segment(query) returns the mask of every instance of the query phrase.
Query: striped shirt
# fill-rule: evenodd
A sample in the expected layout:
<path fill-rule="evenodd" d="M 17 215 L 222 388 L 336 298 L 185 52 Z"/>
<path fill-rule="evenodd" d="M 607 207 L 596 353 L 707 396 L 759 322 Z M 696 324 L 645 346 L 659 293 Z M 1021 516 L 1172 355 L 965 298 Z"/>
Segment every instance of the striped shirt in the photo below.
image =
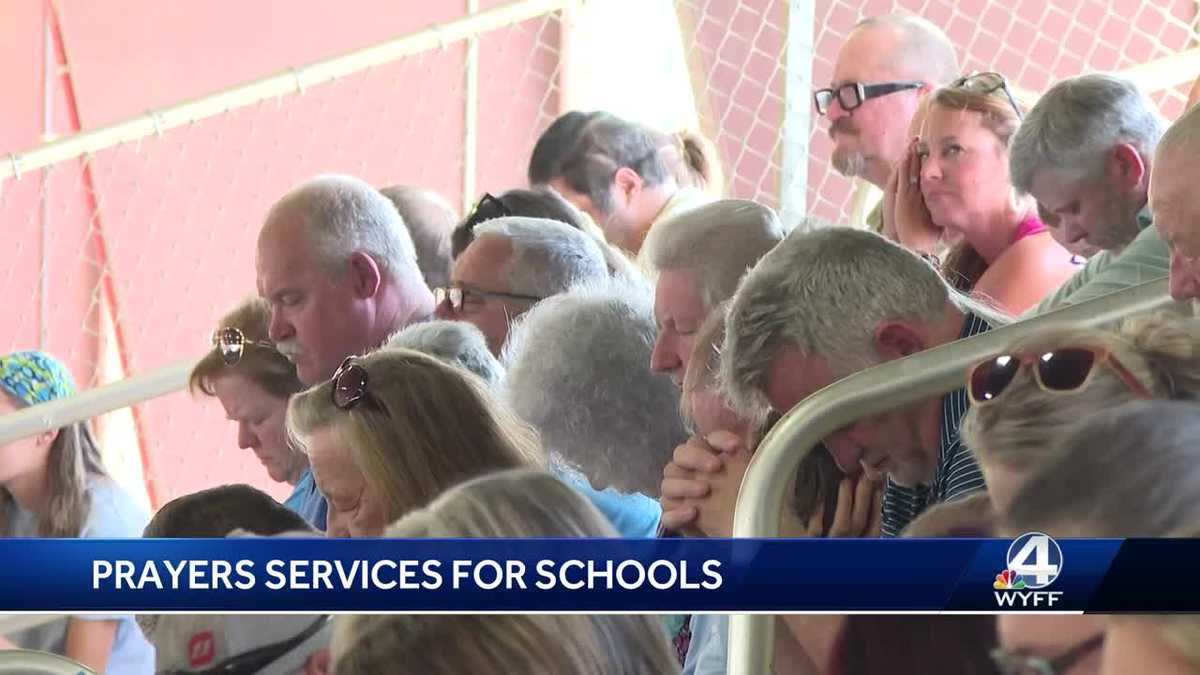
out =
<path fill-rule="evenodd" d="M 893 482 L 889 476 L 886 483 L 882 509 L 882 536 L 895 537 L 913 520 L 927 508 L 935 504 L 955 500 L 987 488 L 972 451 L 961 442 L 959 435 L 960 424 L 970 405 L 965 387 L 952 391 L 943 397 L 938 461 L 932 483 L 912 488 L 901 486 Z M 992 328 L 982 319 L 968 312 L 959 339 L 981 334 Z"/>

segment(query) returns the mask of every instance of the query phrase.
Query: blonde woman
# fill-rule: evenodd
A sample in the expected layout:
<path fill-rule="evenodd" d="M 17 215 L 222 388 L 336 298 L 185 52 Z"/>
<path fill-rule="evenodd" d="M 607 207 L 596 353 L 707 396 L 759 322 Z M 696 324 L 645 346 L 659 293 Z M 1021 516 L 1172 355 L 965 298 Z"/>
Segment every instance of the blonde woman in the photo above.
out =
<path fill-rule="evenodd" d="M 429 503 L 443 491 L 463 481 L 493 471 L 544 464 L 535 434 L 490 398 L 486 384 L 464 370 L 415 351 L 388 348 L 364 357 L 349 357 L 331 379 L 291 398 L 287 416 L 289 433 L 308 454 L 318 486 L 329 502 L 327 534 L 332 537 L 379 537 L 387 524 Z"/>
<path fill-rule="evenodd" d="M 1195 499 L 1196 486 L 1200 484 L 1200 408 L 1192 402 L 1144 401 L 1125 404 L 1088 418 L 1057 444 L 1051 458 L 1016 494 L 1005 518 L 1004 533 L 1013 536 L 1029 531 L 1041 531 L 1057 537 L 1200 537 L 1200 502 Z M 1031 661 L 1051 661 L 1056 673 L 1097 672 L 1107 675 L 1139 672 L 1160 675 L 1193 674 L 1200 671 L 1200 619 L 1195 615 L 1089 617 L 1097 623 L 1090 633 L 1076 637 L 1074 643 L 1060 648 L 1051 658 L 1032 657 L 1014 648 L 1000 631 L 1006 648 L 997 660 L 1019 660 L 1027 669 L 1007 672 L 1052 672 Z M 1075 669 L 1062 663 L 1069 656 L 1075 664 L 1091 664 L 1093 669 Z"/>
<path fill-rule="evenodd" d="M 653 616 L 596 615 L 380 615 L 344 616 L 336 618 L 333 645 L 333 672 L 337 675 L 373 675 L 396 670 L 396 664 L 404 664 L 404 672 L 551 675 L 659 675 L 679 672 L 665 635 Z M 558 538 L 613 537 L 616 533 L 601 514 L 576 492 L 551 475 L 536 470 L 513 470 L 478 478 L 450 489 L 426 508 L 412 512 L 387 530 L 389 538 Z"/>
<path fill-rule="evenodd" d="M 283 505 L 299 515 L 315 529 L 325 530 L 327 508 L 325 500 L 316 487 L 306 454 L 288 444 L 284 424 L 288 398 L 304 388 L 298 378 L 295 365 L 268 340 L 269 309 L 265 301 L 255 298 L 242 303 L 220 320 L 214 334 L 212 350 L 199 361 L 190 374 L 189 390 L 217 398 L 230 421 L 237 423 L 237 443 L 240 448 L 252 450 L 272 481 L 290 484 L 294 489 Z"/>
<path fill-rule="evenodd" d="M 888 189 L 898 239 L 909 248 L 935 254 L 938 238 L 955 243 L 942 268 L 949 282 L 958 289 L 986 298 L 1008 313 L 1017 314 L 1029 308 L 1079 270 L 1068 252 L 1060 246 L 1038 217 L 1033 199 L 1015 195 L 1008 167 L 1008 148 L 1023 115 L 1002 74 L 982 73 L 967 76 L 930 94 L 919 138 L 915 139 L 894 173 Z"/>
<path fill-rule="evenodd" d="M 86 422 L 78 423 L 0 445 L 0 535 L 7 537 L 77 538 L 137 538 L 148 520 L 148 513 L 123 489 L 109 477 L 103 465 L 100 452 Z M 155 655 L 129 615 L 75 615 L 0 638 L 0 649 L 7 647 L 41 650 L 63 655 L 102 673 L 152 673 Z M 0 355 L 0 415 L 68 397 L 75 393 L 73 379 L 65 366 L 50 355 L 35 350 Z"/>
<path fill-rule="evenodd" d="M 1125 402 L 1149 398 L 1194 400 L 1200 397 L 1200 321 L 1161 314 L 1130 319 L 1116 332 L 1071 328 L 1050 329 L 1017 341 L 1005 353 L 979 363 L 969 373 L 968 393 L 973 406 L 964 419 L 961 433 L 978 458 L 994 505 L 999 513 L 1008 508 L 1014 494 L 1034 469 L 1052 458 L 1048 442 L 1058 430 Z"/>

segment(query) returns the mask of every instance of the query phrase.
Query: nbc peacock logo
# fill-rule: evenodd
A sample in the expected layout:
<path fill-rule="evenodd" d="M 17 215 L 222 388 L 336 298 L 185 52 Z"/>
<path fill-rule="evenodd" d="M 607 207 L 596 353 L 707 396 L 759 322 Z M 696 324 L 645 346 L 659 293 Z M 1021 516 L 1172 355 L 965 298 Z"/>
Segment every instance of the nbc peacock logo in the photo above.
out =
<path fill-rule="evenodd" d="M 1015 572 L 1011 570 L 1005 570 L 997 574 L 992 587 L 997 590 L 1020 590 L 1026 587 L 1025 581 Z"/>

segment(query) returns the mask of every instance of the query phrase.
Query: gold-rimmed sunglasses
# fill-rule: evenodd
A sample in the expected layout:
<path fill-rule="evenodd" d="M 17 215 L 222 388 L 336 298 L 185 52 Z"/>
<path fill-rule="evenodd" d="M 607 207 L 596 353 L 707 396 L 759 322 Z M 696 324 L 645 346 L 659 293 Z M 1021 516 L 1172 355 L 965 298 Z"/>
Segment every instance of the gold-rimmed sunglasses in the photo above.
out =
<path fill-rule="evenodd" d="M 274 350 L 276 345 L 267 341 L 256 341 L 248 340 L 242 330 L 236 327 L 224 327 L 214 331 L 211 338 L 213 347 L 217 349 L 224 363 L 229 366 L 238 365 L 245 351 L 246 346 L 251 345 Z"/>

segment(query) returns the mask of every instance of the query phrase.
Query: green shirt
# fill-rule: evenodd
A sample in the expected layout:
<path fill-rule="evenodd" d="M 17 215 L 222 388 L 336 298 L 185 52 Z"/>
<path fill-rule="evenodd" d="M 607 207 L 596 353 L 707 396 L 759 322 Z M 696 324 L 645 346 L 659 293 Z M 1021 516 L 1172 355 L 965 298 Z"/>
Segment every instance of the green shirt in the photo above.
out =
<path fill-rule="evenodd" d="M 1152 224 L 1152 215 L 1147 206 L 1137 216 L 1141 231 L 1129 245 L 1119 253 L 1104 251 L 1092 257 L 1084 267 L 1033 308 L 1027 311 L 1025 316 L 1038 315 L 1066 306 L 1083 302 L 1142 283 L 1163 278 L 1169 274 L 1169 255 L 1167 247 Z"/>

